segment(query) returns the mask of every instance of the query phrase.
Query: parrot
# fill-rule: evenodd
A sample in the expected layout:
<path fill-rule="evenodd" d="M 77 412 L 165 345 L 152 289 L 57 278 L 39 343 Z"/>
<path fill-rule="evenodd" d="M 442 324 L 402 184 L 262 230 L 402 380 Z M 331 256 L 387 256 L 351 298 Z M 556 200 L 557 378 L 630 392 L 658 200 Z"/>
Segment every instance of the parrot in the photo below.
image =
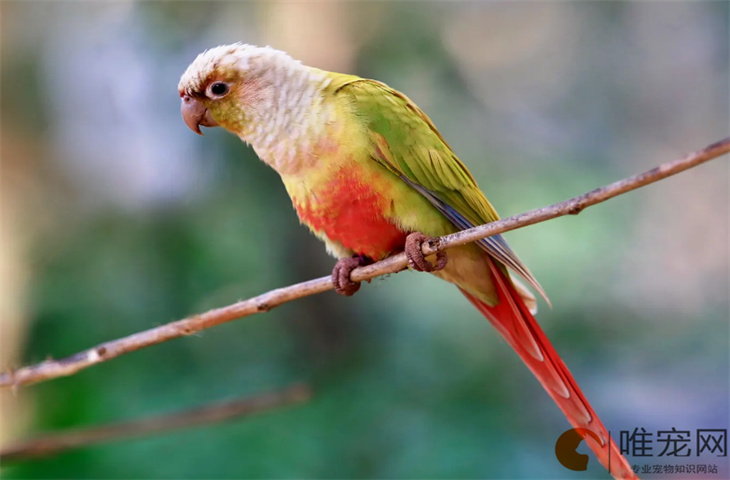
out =
<path fill-rule="evenodd" d="M 181 76 L 178 87 L 183 120 L 190 129 L 202 135 L 201 127 L 223 127 L 251 146 L 259 158 L 279 174 L 301 223 L 307 226 L 337 260 L 331 273 L 335 292 L 349 297 L 361 286 L 349 278 L 354 269 L 405 251 L 410 269 L 429 273 L 456 286 L 512 347 L 610 474 L 617 479 L 638 478 L 534 317 L 538 301 L 523 281 L 548 301 L 544 290 L 500 234 L 426 257 L 420 247 L 430 239 L 498 220 L 498 214 L 429 117 L 406 95 L 378 81 L 307 66 L 280 50 L 237 42 L 205 50 L 194 59 Z"/>

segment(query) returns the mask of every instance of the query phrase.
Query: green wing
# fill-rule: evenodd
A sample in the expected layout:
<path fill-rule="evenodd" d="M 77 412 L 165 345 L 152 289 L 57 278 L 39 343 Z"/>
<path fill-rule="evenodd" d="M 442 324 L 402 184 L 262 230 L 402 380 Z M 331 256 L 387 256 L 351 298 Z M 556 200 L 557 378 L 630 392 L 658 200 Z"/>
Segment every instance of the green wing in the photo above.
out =
<path fill-rule="evenodd" d="M 335 91 L 352 97 L 355 109 L 368 122 L 374 146 L 372 158 L 401 178 L 423 195 L 461 230 L 495 221 L 500 217 L 478 187 L 472 175 L 454 153 L 425 113 L 403 94 L 379 82 L 351 76 L 341 76 L 335 82 Z M 487 252 L 520 275 L 547 300 L 545 293 L 541 286 L 500 235 L 496 235 L 476 242 Z"/>

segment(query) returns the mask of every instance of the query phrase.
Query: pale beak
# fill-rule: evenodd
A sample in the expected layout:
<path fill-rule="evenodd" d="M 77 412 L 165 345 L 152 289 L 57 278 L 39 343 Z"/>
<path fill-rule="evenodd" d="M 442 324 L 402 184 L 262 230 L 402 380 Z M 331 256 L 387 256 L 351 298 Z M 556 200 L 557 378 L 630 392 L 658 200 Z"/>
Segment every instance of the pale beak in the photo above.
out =
<path fill-rule="evenodd" d="M 206 107 L 198 100 L 188 95 L 182 95 L 181 112 L 185 124 L 193 131 L 201 135 L 203 135 L 200 129 L 200 125 L 208 127 L 214 127 L 219 125 L 212 117 Z"/>

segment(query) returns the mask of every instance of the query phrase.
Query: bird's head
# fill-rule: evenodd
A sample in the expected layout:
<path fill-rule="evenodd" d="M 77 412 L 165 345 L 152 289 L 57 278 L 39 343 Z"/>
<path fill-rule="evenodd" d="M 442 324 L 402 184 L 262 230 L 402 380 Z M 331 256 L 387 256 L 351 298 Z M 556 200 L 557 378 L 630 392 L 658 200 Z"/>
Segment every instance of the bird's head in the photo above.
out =
<path fill-rule="evenodd" d="M 195 132 L 201 134 L 200 126 L 212 127 L 221 126 L 239 135 L 243 134 L 253 123 L 269 114 L 281 82 L 292 76 L 291 72 L 306 68 L 285 53 L 269 47 L 258 47 L 240 43 L 225 45 L 207 50 L 199 55 L 189 66 L 180 79 L 178 88 L 182 103 L 181 112 L 186 125 Z"/>

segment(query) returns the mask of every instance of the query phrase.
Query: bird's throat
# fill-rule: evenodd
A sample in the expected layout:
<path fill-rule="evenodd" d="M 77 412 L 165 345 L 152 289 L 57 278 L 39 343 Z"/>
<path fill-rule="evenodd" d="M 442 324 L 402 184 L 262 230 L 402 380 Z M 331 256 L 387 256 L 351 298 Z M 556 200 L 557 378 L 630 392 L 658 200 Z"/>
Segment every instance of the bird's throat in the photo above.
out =
<path fill-rule="evenodd" d="M 283 76 L 287 82 L 276 84 L 251 107 L 250 121 L 238 132 L 240 138 L 251 145 L 261 159 L 283 175 L 292 173 L 302 167 L 305 162 L 311 160 L 313 151 L 321 138 L 327 134 L 326 130 L 333 120 L 335 110 L 323 93 L 330 81 L 326 77 L 308 70 L 298 70 L 289 77 Z"/>

